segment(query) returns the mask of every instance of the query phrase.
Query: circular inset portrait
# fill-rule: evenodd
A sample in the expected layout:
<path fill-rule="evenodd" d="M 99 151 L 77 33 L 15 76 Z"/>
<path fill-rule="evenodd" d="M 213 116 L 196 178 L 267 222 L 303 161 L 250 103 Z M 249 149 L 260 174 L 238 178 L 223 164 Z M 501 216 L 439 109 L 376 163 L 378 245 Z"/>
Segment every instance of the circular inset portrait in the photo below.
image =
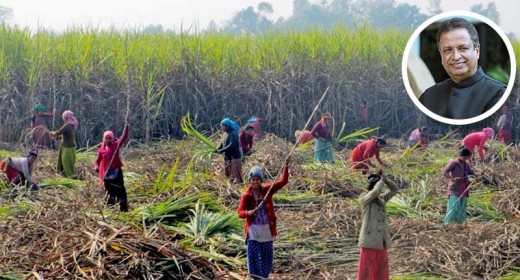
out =
<path fill-rule="evenodd" d="M 402 60 L 402 73 L 405 86 L 410 98 L 421 111 L 436 120 L 447 124 L 460 125 L 470 124 L 483 120 L 494 113 L 505 103 L 512 89 L 516 73 L 516 64 L 514 52 L 511 43 L 503 31 L 490 19 L 472 12 L 459 11 L 439 14 L 429 19 L 414 32 L 407 43 Z"/>

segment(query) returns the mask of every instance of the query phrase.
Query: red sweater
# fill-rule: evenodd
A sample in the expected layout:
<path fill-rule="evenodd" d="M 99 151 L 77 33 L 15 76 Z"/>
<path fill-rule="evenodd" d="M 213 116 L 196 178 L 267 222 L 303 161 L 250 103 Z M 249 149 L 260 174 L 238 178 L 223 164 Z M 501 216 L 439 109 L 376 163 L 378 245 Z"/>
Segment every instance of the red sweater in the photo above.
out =
<path fill-rule="evenodd" d="M 484 160 L 484 149 L 487 138 L 487 137 L 484 132 L 475 132 L 467 135 L 462 141 L 464 147 L 471 151 L 473 153 L 474 153 L 474 149 L 478 146 L 478 150 L 480 158 Z"/>
<path fill-rule="evenodd" d="M 378 162 L 382 164 L 383 164 L 381 159 L 380 158 L 380 149 L 377 145 L 377 141 L 376 139 L 372 139 L 363 142 L 357 145 L 354 149 L 351 154 L 351 158 L 350 159 L 351 163 L 366 162 L 366 163 L 371 165 L 371 163 L 370 158 L 374 156 L 375 156 Z"/>
<path fill-rule="evenodd" d="M 264 197 L 264 201 L 267 213 L 271 233 L 274 238 L 277 234 L 276 216 L 272 196 L 279 190 L 288 183 L 289 174 L 287 164 L 283 169 L 281 178 L 277 182 L 273 183 L 262 183 L 261 188 L 261 192 Z M 246 238 L 250 227 L 253 222 L 254 218 L 253 216 L 248 216 L 247 213 L 249 210 L 253 210 L 256 206 L 256 202 L 254 197 L 253 192 L 250 186 L 241 197 L 238 208 L 237 213 L 240 218 L 245 219 L 245 227 L 244 229 Z M 272 184 L 272 189 L 266 197 L 265 195 L 271 187 Z"/>
<path fill-rule="evenodd" d="M 242 149 L 243 152 L 245 153 L 249 152 L 252 148 L 253 144 L 253 135 L 248 134 L 247 135 L 246 130 L 244 130 L 240 132 L 239 137 L 239 144 Z"/>
<path fill-rule="evenodd" d="M 124 129 L 123 134 L 109 146 L 105 147 L 101 146 L 98 150 L 98 153 L 95 162 L 95 167 L 99 168 L 99 180 L 103 180 L 106 172 L 109 168 L 113 169 L 117 169 L 122 167 L 122 162 L 119 153 L 119 151 L 123 143 L 128 139 L 129 135 L 129 128 L 127 124 Z M 110 166 L 109 165 L 113 157 L 113 160 Z"/>

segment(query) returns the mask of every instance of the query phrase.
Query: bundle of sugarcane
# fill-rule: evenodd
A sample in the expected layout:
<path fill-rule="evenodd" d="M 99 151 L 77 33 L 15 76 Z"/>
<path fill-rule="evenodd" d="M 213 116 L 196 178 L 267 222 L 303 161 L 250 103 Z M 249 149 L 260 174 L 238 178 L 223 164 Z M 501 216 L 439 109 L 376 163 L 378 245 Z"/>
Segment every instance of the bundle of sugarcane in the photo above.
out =
<path fill-rule="evenodd" d="M 189 113 L 188 113 L 183 117 L 181 121 L 181 127 L 185 134 L 187 135 L 195 138 L 201 142 L 205 145 L 205 147 L 197 150 L 197 153 L 202 154 L 209 154 L 216 151 L 218 146 L 214 144 L 211 140 L 196 129 L 193 126 L 191 122 Z"/>

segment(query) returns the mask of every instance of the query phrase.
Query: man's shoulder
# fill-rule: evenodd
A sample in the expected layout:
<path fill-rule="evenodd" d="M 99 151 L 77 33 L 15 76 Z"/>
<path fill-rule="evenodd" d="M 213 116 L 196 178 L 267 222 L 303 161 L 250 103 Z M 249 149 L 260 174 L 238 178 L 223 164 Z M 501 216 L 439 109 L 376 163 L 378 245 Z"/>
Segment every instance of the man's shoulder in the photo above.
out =
<path fill-rule="evenodd" d="M 438 94 L 447 93 L 451 91 L 447 89 L 450 89 L 453 85 L 453 83 L 451 79 L 447 79 L 445 80 L 437 83 L 426 89 L 421 95 L 419 99 L 420 100 L 422 101 L 430 97 L 433 97 L 435 94 L 437 99 L 438 95 Z"/>
<path fill-rule="evenodd" d="M 495 89 L 498 91 L 505 91 L 506 87 L 506 85 L 501 82 L 496 80 L 490 76 L 486 74 L 484 74 L 484 78 L 483 79 L 487 86 L 491 88 Z"/>

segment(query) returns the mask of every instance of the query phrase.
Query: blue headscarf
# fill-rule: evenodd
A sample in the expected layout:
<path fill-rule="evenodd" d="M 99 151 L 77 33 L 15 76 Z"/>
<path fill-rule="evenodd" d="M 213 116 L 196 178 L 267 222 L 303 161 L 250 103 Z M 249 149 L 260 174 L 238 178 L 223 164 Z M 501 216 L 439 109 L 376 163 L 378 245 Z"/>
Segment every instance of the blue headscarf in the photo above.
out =
<path fill-rule="evenodd" d="M 238 133 L 240 128 L 239 127 L 236 123 L 229 118 L 224 118 L 220 123 L 220 124 L 225 125 L 231 129 L 232 131 L 236 131 Z"/>

